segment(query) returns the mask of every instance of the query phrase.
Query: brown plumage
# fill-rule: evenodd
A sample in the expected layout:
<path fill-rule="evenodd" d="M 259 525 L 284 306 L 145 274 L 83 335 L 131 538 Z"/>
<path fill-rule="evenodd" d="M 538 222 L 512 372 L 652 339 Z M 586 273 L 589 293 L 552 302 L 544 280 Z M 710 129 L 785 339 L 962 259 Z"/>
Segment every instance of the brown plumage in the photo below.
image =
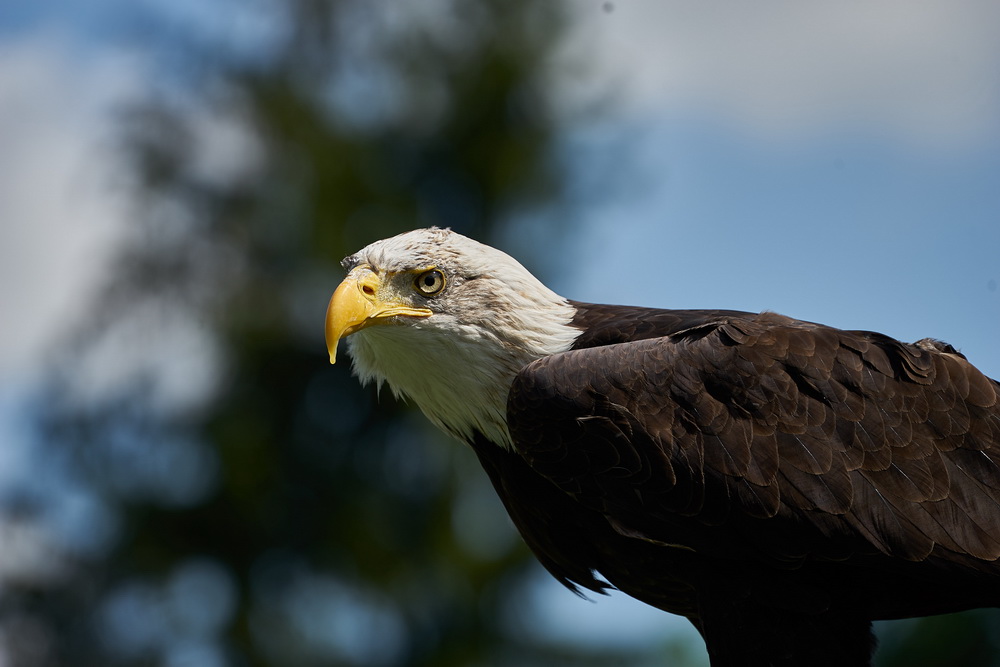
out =
<path fill-rule="evenodd" d="M 542 564 L 567 587 L 603 591 L 609 584 L 653 606 L 688 617 L 704 636 L 713 665 L 868 665 L 872 651 L 871 620 L 936 614 L 1000 604 L 1000 384 L 984 376 L 951 346 L 928 338 L 909 345 L 877 333 L 841 330 L 776 315 L 720 311 L 674 311 L 562 301 L 571 311 L 572 343 L 552 353 L 535 354 L 502 382 L 510 384 L 505 408 L 509 443 L 426 409 L 436 422 L 471 443 L 517 528 Z M 428 309 L 409 319 L 428 328 L 439 311 L 452 316 L 464 309 L 423 300 Z M 480 280 L 441 263 L 458 299 L 463 280 Z M 372 345 L 356 349 L 356 364 L 380 352 Z M 369 267 L 371 254 L 349 258 L 349 268 Z M 438 234 L 431 246 L 455 240 Z"/>
<path fill-rule="evenodd" d="M 544 565 L 563 583 L 601 590 L 589 572 L 595 569 L 620 589 L 653 605 L 690 617 L 712 646 L 712 633 L 732 633 L 732 627 L 716 627 L 712 611 L 714 591 L 724 591 L 720 624 L 782 612 L 770 632 L 796 644 L 809 643 L 819 652 L 807 664 L 850 664 L 830 654 L 832 644 L 850 645 L 852 627 L 858 656 L 870 650 L 867 621 L 934 614 L 1000 604 L 1000 387 L 948 345 L 926 339 L 910 346 L 872 332 L 841 331 L 776 315 L 710 311 L 664 311 L 577 303 L 574 324 L 584 331 L 572 351 L 535 361 L 519 374 L 510 391 L 509 418 L 517 452 L 497 457 L 495 448 L 476 447 L 514 520 Z M 549 481 L 574 505 L 607 520 L 598 543 L 609 549 L 581 549 L 577 535 L 596 528 L 562 525 L 570 510 L 551 501 L 523 503 L 516 489 L 536 474 Z M 797 629 L 797 615 L 813 624 L 822 620 L 827 640 Z M 637 568 L 620 558 L 636 546 L 637 562 L 658 564 Z M 801 647 L 788 646 L 791 664 L 806 664 Z M 731 664 L 751 664 L 747 656 L 736 654 Z M 726 652 L 714 651 L 720 665 Z"/>

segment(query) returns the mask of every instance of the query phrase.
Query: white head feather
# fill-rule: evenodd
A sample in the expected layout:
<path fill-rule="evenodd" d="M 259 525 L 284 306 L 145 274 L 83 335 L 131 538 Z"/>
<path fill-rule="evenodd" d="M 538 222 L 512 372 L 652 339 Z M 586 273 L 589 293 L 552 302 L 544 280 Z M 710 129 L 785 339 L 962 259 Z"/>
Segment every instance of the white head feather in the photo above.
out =
<path fill-rule="evenodd" d="M 355 372 L 364 383 L 388 384 L 394 394 L 415 402 L 433 423 L 466 442 L 478 431 L 491 441 L 508 448 L 511 444 L 506 422 L 507 393 L 517 372 L 533 360 L 570 349 L 580 331 L 570 325 L 575 309 L 564 299 L 547 288 L 514 259 L 502 252 L 446 229 L 430 228 L 411 231 L 370 245 L 343 261 L 346 269 L 367 265 L 383 276 L 435 267 L 446 273 L 446 288 L 435 297 L 425 298 L 410 289 L 412 301 L 435 312 L 430 318 L 397 317 L 386 323 L 366 328 L 347 338 Z"/>

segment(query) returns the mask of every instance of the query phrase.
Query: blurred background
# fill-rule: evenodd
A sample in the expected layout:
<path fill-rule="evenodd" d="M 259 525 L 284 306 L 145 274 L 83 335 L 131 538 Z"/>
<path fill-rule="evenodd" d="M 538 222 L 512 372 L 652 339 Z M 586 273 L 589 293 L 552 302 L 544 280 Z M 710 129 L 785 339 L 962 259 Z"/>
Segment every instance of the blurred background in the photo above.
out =
<path fill-rule="evenodd" d="M 909 341 L 928 336 L 950 341 L 991 377 L 1000 377 L 1000 4 L 973 0 L 766 2 L 355 0 L 15 0 L 0 9 L 0 666 L 515 665 L 707 665 L 703 644 L 688 623 L 618 595 L 581 600 L 549 579 L 522 546 L 471 452 L 435 432 L 418 413 L 357 383 L 346 364 L 328 365 L 321 326 L 327 300 L 341 277 L 339 258 L 379 238 L 421 226 L 444 225 L 509 251 L 561 294 L 584 301 L 772 311 L 842 327 L 878 330 Z M 1000 665 L 1000 617 L 995 610 L 879 624 L 882 665 Z"/>

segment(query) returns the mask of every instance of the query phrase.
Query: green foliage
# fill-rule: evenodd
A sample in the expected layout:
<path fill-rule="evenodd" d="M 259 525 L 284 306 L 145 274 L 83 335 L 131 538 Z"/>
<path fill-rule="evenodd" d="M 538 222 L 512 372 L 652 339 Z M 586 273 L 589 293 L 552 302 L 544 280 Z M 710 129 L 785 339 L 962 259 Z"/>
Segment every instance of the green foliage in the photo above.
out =
<path fill-rule="evenodd" d="M 944 667 L 955 665 L 966 667 L 997 667 L 1000 663 L 1000 614 L 994 609 L 982 609 L 927 618 L 911 619 L 876 625 L 880 640 L 876 663 L 877 667 Z"/>
<path fill-rule="evenodd" d="M 72 343 L 73 352 L 100 372 L 122 373 L 106 392 L 93 392 L 80 365 L 54 379 L 42 411 L 47 447 L 65 456 L 76 483 L 101 501 L 117 528 L 97 556 L 79 561 L 75 579 L 46 592 L 37 605 L 60 638 L 57 661 L 75 665 L 172 664 L 198 656 L 208 664 L 283 665 L 353 664 L 446 665 L 560 663 L 592 665 L 595 658 L 515 637 L 503 619 L 524 587 L 528 557 L 471 452 L 439 436 L 403 405 L 358 386 L 346 363 L 328 366 L 321 333 L 326 302 L 341 276 L 338 259 L 372 240 L 433 223 L 487 239 L 517 211 L 559 204 L 562 178 L 548 159 L 556 136 L 542 75 L 563 21 L 555 5 L 522 2 L 444 3 L 433 9 L 355 1 L 304 1 L 257 6 L 274 32 L 260 51 L 152 28 L 151 47 L 169 55 L 170 74 L 156 96 L 123 118 L 124 147 L 136 171 L 137 219 L 115 276 Z M 176 367 L 172 388 L 161 380 Z"/>

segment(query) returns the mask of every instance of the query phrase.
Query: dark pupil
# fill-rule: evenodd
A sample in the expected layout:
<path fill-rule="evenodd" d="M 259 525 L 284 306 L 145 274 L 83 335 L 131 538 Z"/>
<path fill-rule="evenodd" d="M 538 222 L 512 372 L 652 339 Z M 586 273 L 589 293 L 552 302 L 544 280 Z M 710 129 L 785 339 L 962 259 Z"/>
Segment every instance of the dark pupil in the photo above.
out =
<path fill-rule="evenodd" d="M 424 284 L 428 287 L 432 287 L 436 281 L 435 282 L 435 278 L 431 275 L 427 275 L 424 280 Z"/>

